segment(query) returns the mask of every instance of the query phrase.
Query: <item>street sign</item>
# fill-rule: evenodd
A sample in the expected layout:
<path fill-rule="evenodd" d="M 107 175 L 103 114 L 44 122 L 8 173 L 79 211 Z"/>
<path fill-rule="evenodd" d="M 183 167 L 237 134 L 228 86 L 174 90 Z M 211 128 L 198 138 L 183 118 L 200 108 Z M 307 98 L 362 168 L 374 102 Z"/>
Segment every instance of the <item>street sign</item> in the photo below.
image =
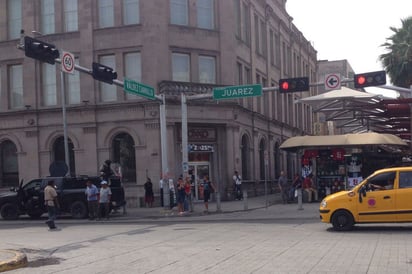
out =
<path fill-rule="evenodd" d="M 213 99 L 217 100 L 222 99 L 230 99 L 248 97 L 257 96 L 261 96 L 262 94 L 262 87 L 259 83 L 254 85 L 234 86 L 224 87 L 214 88 L 213 91 Z"/>
<path fill-rule="evenodd" d="M 329 74 L 325 75 L 325 90 L 327 90 L 340 89 L 341 87 L 340 74 L 336 73 L 332 74 Z"/>
<path fill-rule="evenodd" d="M 62 71 L 67 73 L 74 74 L 75 63 L 75 59 L 73 54 L 72 53 L 63 51 L 62 53 L 61 66 Z"/>
<path fill-rule="evenodd" d="M 154 88 L 151 87 L 135 81 L 130 79 L 125 78 L 124 81 L 124 91 L 127 92 L 150 99 L 154 100 L 155 99 Z"/>

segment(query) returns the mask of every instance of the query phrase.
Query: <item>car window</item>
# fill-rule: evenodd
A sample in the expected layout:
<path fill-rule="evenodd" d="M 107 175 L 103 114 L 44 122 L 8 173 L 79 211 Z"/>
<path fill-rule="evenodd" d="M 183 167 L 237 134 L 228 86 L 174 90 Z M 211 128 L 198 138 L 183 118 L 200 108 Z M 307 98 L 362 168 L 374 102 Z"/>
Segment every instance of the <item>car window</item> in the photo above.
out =
<path fill-rule="evenodd" d="M 33 180 L 24 185 L 23 188 L 24 190 L 33 189 L 39 188 L 38 189 L 40 190 L 41 189 L 42 181 L 41 179 L 35 179 L 37 180 Z"/>
<path fill-rule="evenodd" d="M 406 171 L 404 172 L 400 172 L 399 181 L 399 188 L 412 188 L 412 172 Z"/>
<path fill-rule="evenodd" d="M 373 177 L 368 180 L 368 183 L 371 184 L 379 186 L 384 187 L 387 185 L 388 185 L 388 181 L 394 182 L 394 180 L 396 176 L 396 172 L 385 172 L 387 173 L 382 173 L 377 175 Z"/>

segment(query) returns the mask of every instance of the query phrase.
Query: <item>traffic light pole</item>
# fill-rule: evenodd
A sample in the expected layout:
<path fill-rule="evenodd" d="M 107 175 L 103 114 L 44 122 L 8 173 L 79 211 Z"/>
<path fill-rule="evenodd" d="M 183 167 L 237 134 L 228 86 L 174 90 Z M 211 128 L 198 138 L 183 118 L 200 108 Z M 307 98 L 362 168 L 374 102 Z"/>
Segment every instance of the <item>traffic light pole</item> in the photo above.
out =
<path fill-rule="evenodd" d="M 162 172 L 163 172 L 162 176 L 166 176 L 169 171 L 167 157 L 167 144 L 166 146 L 167 138 L 166 115 L 166 103 L 164 95 L 155 95 L 155 100 L 160 102 L 160 107 L 159 111 L 160 119 L 160 126 L 161 154 Z M 64 74 L 61 78 L 62 103 L 63 121 L 64 125 L 66 122 L 66 109 L 65 105 L 64 84 Z M 67 126 L 64 126 L 65 144 L 65 160 L 68 167 L 70 173 L 70 166 L 68 149 L 67 134 Z M 74 70 L 93 76 L 93 72 L 91 69 L 80 66 L 81 65 L 74 64 Z M 24 31 L 22 31 L 22 36 L 20 40 L 20 44 L 17 45 L 17 49 L 25 51 L 24 40 Z M 116 79 L 112 80 L 114 85 L 124 88 L 124 82 Z M 60 58 L 56 58 L 54 61 L 59 64 L 63 63 Z"/>

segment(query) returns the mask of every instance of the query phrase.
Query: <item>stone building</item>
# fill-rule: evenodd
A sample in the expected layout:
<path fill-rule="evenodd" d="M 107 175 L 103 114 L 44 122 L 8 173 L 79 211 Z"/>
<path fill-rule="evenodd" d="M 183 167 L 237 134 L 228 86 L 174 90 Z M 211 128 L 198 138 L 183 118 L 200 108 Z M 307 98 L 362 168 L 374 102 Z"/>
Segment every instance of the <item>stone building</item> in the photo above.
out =
<path fill-rule="evenodd" d="M 72 174 L 97 174 L 100 165 L 106 158 L 120 164 L 131 205 L 137 203 L 137 198 L 143 196 L 141 187 L 148 176 L 156 183 L 162 174 L 159 120 L 159 103 L 126 92 L 120 87 L 99 82 L 86 73 L 61 76 L 59 64 L 50 65 L 25 57 L 24 51 L 16 49 L 22 28 L 26 35 L 53 44 L 58 48 L 75 54 L 77 65 L 89 68 L 96 62 L 112 67 L 116 70 L 121 81 L 126 77 L 153 87 L 157 94 L 164 94 L 166 98 L 167 148 L 168 176 L 175 179 L 182 173 L 181 103 L 180 94 L 211 93 L 213 87 L 256 83 L 266 87 L 277 87 L 279 79 L 304 76 L 316 81 L 317 69 L 316 51 L 292 22 L 293 18 L 286 11 L 286 0 L 118 0 L 32 0 L 5 0 L 0 2 L 0 147 L 0 186 L 6 187 L 41 176 L 50 176 L 50 166 L 59 169 L 65 158 L 62 116 L 62 86 L 64 86 L 67 117 L 67 135 L 69 140 L 70 170 Z M 295 97 L 315 95 L 313 91 L 296 94 L 282 94 L 273 90 L 256 97 L 217 101 L 210 99 L 188 101 L 188 141 L 190 147 L 188 169 L 197 178 L 207 175 L 216 182 L 223 197 L 231 191 L 233 171 L 238 169 L 245 182 L 255 189 L 265 181 L 273 182 L 284 168 L 290 175 L 298 168 L 299 160 L 279 150 L 279 145 L 288 137 L 310 133 L 312 129 L 312 112 L 308 105 L 294 104 Z M 194 185 L 198 196 L 198 180 Z"/>

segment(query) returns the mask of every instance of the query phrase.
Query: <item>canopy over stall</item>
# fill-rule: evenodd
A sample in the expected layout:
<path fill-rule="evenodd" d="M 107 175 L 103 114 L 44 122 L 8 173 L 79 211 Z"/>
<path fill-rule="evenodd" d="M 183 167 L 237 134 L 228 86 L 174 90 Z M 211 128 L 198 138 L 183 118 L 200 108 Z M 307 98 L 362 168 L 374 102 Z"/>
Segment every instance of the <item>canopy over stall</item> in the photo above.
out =
<path fill-rule="evenodd" d="M 339 135 L 306 136 L 300 136 L 292 137 L 288 139 L 281 144 L 280 149 L 293 151 L 304 148 L 311 148 L 334 147 L 352 147 L 368 145 L 381 145 L 404 146 L 408 146 L 408 144 L 398 137 L 394 135 L 390 134 L 383 134 L 372 132 L 366 133 L 359 133 Z"/>

